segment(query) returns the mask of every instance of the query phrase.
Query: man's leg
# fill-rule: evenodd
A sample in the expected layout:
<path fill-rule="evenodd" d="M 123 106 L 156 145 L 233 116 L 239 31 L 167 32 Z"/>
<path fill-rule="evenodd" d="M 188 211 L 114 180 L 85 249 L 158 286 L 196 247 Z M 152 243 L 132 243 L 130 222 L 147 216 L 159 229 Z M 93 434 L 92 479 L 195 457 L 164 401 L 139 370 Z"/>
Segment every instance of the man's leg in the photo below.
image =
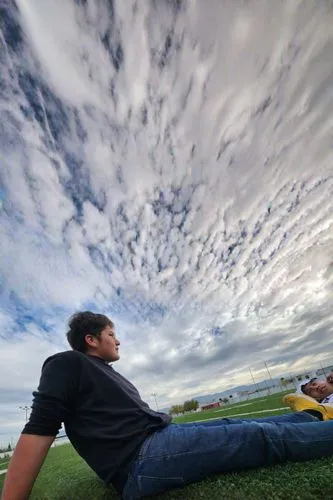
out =
<path fill-rule="evenodd" d="M 192 422 L 181 424 L 179 425 L 194 426 L 207 426 L 207 427 L 223 425 L 233 425 L 254 422 L 264 423 L 265 422 L 288 423 L 306 423 L 315 421 L 319 420 L 305 411 L 301 411 L 299 412 L 291 413 L 279 415 L 263 417 L 252 419 L 224 418 L 216 418 L 209 420 L 197 422 Z"/>
<path fill-rule="evenodd" d="M 172 424 L 160 431 L 155 432 L 145 441 L 138 458 L 131 472 L 123 493 L 124 500 L 134 500 L 166 490 L 183 486 L 188 483 L 200 480 L 213 474 L 274 464 L 289 460 L 296 461 L 308 460 L 333 455 L 333 421 L 321 422 L 319 421 L 299 424 L 278 422 L 250 422 L 237 425 L 193 426 Z"/>

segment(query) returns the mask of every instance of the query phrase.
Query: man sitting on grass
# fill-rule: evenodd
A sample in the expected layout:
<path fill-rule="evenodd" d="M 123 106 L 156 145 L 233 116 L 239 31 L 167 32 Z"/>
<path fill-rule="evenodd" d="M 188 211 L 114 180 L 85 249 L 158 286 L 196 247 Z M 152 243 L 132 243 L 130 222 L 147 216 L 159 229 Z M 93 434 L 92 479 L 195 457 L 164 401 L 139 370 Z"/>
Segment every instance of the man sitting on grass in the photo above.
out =
<path fill-rule="evenodd" d="M 3 491 L 2 500 L 20 500 L 27 499 L 50 446 L 63 422 L 70 441 L 79 454 L 107 485 L 113 484 L 125 500 L 134 500 L 205 478 L 217 473 L 264 466 L 289 460 L 300 461 L 325 457 L 333 455 L 333 422 L 324 407 L 319 404 L 306 411 L 253 420 L 221 419 L 197 423 L 173 424 L 170 416 L 153 410 L 142 400 L 136 388 L 108 364 L 119 359 L 119 343 L 112 321 L 106 316 L 89 312 L 79 312 L 70 319 L 67 337 L 73 350 L 56 354 L 48 358 L 43 365 L 38 391 L 34 395 L 31 415 L 16 446 L 8 471 Z"/>
<path fill-rule="evenodd" d="M 333 405 L 333 373 L 330 373 L 326 378 L 326 380 L 321 380 L 317 378 L 313 378 L 309 380 L 306 380 L 300 383 L 296 393 L 287 395 L 283 398 L 283 402 L 290 406 L 295 411 L 301 411 L 307 409 L 316 408 L 319 401 L 330 414 L 333 410 L 329 407 Z"/>

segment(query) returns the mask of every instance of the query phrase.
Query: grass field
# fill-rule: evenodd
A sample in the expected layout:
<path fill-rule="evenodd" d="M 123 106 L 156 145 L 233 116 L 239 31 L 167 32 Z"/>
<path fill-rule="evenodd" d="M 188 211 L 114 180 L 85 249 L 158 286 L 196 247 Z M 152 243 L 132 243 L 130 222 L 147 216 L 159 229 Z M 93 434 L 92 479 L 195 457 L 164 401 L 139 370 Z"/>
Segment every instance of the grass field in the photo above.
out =
<path fill-rule="evenodd" d="M 10 459 L 9 457 L 2 457 L 4 458 L 0 458 L 0 465 L 4 463 L 8 463 Z"/>
<path fill-rule="evenodd" d="M 222 474 L 189 486 L 180 490 L 176 490 L 153 497 L 163 500 L 176 500 L 180 499 L 203 500 L 312 500 L 333 499 L 333 484 L 332 480 L 333 458 L 301 463 L 291 463 L 265 468 L 235 473 Z M 113 489 L 106 488 L 76 453 L 71 445 L 65 444 L 51 449 L 35 485 L 31 496 L 32 500 L 116 500 L 120 498 Z M 252 418 L 285 413 L 289 410 L 282 409 L 281 399 L 282 393 L 241 403 L 237 403 L 221 409 L 186 415 L 176 418 L 174 422 L 185 422 L 227 416 L 242 415 L 241 418 Z M 4 479 L 5 475 L 0 475 L 0 492 Z"/>

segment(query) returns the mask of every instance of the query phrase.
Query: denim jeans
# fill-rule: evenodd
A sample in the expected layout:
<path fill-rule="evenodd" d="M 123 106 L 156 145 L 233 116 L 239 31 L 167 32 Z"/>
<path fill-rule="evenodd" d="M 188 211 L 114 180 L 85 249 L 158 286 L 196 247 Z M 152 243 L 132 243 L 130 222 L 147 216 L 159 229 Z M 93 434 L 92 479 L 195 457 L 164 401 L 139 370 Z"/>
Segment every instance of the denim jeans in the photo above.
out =
<path fill-rule="evenodd" d="M 248 420 L 232 419 L 226 418 L 204 422 L 181 424 L 171 424 L 161 430 L 153 433 L 144 441 L 138 457 L 131 470 L 123 491 L 123 500 L 134 500 L 200 480 L 216 473 L 266 466 L 288 460 L 301 461 L 333 455 L 333 420 L 322 422 L 304 411 L 279 416 Z"/>

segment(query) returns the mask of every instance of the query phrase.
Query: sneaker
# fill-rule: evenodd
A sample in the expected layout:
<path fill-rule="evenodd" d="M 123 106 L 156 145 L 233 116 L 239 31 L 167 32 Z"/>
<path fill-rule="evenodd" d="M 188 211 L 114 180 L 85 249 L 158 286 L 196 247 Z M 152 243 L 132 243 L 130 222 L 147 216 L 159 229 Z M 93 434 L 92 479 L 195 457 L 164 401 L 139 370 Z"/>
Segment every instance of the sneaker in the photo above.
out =
<path fill-rule="evenodd" d="M 328 420 L 333 419 L 333 406 L 318 403 L 316 400 L 305 395 L 301 395 L 293 393 L 287 395 L 282 398 L 283 403 L 287 405 L 294 411 L 299 411 L 314 410 L 320 412 L 324 421 Z"/>

